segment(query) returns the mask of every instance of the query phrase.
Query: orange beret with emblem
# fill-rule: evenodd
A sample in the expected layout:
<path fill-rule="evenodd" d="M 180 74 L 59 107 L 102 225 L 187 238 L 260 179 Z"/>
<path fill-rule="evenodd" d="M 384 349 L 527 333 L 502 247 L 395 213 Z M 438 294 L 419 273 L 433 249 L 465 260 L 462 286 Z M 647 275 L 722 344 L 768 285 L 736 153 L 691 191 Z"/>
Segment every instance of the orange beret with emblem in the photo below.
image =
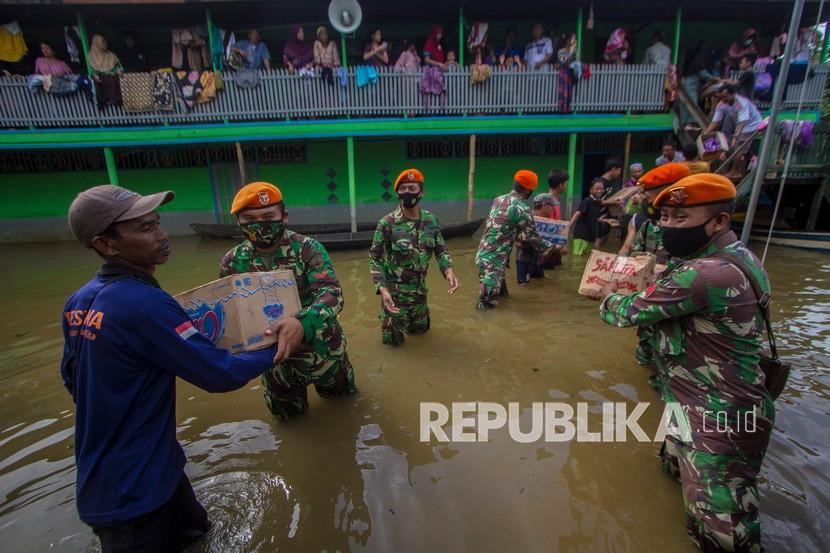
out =
<path fill-rule="evenodd" d="M 281 191 L 275 185 L 265 182 L 253 182 L 241 188 L 234 197 L 231 208 L 231 213 L 235 215 L 242 210 L 252 208 L 262 208 L 282 202 L 283 198 Z"/>
<path fill-rule="evenodd" d="M 735 199 L 737 190 L 731 180 L 721 175 L 712 173 L 699 173 L 684 178 L 662 190 L 653 201 L 654 206 L 659 208 L 670 207 L 690 207 L 714 204 L 720 203 Z"/>
<path fill-rule="evenodd" d="M 399 174 L 394 183 L 393 190 L 396 190 L 399 184 L 404 182 L 409 183 L 417 183 L 423 186 L 424 180 L 424 175 L 417 169 L 411 168 L 403 171 Z"/>
<path fill-rule="evenodd" d="M 514 176 L 514 181 L 524 189 L 532 191 L 536 189 L 538 185 L 538 175 L 533 171 L 522 169 L 517 172 Z"/>
<path fill-rule="evenodd" d="M 672 184 L 682 179 L 691 175 L 689 167 L 685 164 L 671 162 L 660 166 L 649 171 L 639 179 L 638 184 L 645 190 L 651 190 Z"/>

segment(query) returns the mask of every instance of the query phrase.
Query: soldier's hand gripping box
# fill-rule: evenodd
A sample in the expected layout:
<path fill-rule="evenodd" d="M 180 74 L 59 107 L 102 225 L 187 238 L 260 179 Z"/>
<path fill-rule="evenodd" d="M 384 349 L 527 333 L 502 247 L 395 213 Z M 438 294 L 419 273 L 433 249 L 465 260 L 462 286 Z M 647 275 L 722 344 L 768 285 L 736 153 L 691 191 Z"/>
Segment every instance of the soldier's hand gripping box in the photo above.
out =
<path fill-rule="evenodd" d="M 578 292 L 581 295 L 596 299 L 600 299 L 604 285 L 612 281 L 617 282 L 617 292 L 623 294 L 632 294 L 643 290 L 653 277 L 656 258 L 652 255 L 645 254 L 635 257 L 618 256 L 612 253 L 593 250 L 586 264 Z"/>
<path fill-rule="evenodd" d="M 250 351 L 267 347 L 276 341 L 276 337 L 263 334 L 268 325 L 283 318 L 296 315 L 301 308 L 294 272 L 289 271 L 274 271 L 231 275 L 208 283 L 177 295 L 176 299 L 190 317 L 195 327 L 219 347 L 234 352 Z"/>

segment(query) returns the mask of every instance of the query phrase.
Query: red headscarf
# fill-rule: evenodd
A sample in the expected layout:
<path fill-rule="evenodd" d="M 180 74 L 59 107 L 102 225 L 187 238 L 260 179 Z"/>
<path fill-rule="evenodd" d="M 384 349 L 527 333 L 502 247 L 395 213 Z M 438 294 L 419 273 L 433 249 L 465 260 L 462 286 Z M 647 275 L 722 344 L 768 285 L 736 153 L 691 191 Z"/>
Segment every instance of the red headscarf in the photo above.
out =
<path fill-rule="evenodd" d="M 425 42 L 424 47 L 424 53 L 429 55 L 430 58 L 435 61 L 441 63 L 445 63 L 445 54 L 437 38 L 439 34 L 442 34 L 443 30 L 442 26 L 438 24 L 434 24 L 430 29 L 428 37 Z"/>

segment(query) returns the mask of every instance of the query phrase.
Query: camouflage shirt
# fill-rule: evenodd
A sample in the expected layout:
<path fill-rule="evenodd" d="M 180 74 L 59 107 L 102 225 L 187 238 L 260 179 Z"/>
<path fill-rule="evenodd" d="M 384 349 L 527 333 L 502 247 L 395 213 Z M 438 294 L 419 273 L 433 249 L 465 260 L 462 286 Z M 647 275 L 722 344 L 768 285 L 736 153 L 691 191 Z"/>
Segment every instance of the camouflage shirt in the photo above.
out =
<path fill-rule="evenodd" d="M 635 253 L 641 252 L 654 254 L 657 258 L 657 263 L 661 264 L 665 264 L 670 257 L 663 246 L 661 229 L 657 221 L 647 218 L 640 226 L 636 232 L 631 251 Z M 638 213 L 638 217 L 643 216 Z"/>
<path fill-rule="evenodd" d="M 764 376 L 759 367 L 762 333 L 765 326 L 752 287 L 742 271 L 724 259 L 709 256 L 721 250 L 740 257 L 752 270 L 765 292 L 769 292 L 769 281 L 757 258 L 730 231 L 722 235 L 694 258 L 677 264 L 671 271 L 642 292 L 630 295 L 613 294 L 604 299 L 600 307 L 602 320 L 615 326 L 652 325 L 651 344 L 657 354 L 658 370 L 667 377 L 666 401 L 680 404 L 689 421 L 694 448 L 719 454 L 756 453 L 765 448 L 774 417 L 773 401 L 764 386 Z M 755 414 L 755 428 L 751 422 L 753 410 Z"/>
<path fill-rule="evenodd" d="M 376 229 L 370 251 L 369 265 L 371 276 L 377 290 L 391 283 L 400 284 L 413 284 L 422 283 L 426 276 L 430 259 L 434 255 L 437 260 L 442 273 L 452 267 L 452 259 L 447 248 L 436 216 L 424 209 L 420 209 L 420 219 L 416 221 L 404 218 L 400 207 L 380 220 Z"/>
<path fill-rule="evenodd" d="M 512 191 L 495 199 L 490 210 L 476 255 L 476 264 L 506 263 L 515 241 L 520 234 L 525 247 L 537 248 L 542 256 L 548 255 L 554 250 L 555 246 L 540 236 L 537 231 L 532 213 L 516 192 Z"/>
<path fill-rule="evenodd" d="M 314 239 L 286 230 L 280 241 L 273 257 L 266 263 L 250 241 L 246 240 L 228 252 L 221 261 L 219 273 L 221 278 L 231 274 L 280 270 L 289 270 L 294 272 L 302 308 L 296 316 L 303 326 L 306 342 L 310 341 L 315 332 L 336 319 L 343 306 L 342 290 L 334 271 L 328 254 L 324 246 Z"/>

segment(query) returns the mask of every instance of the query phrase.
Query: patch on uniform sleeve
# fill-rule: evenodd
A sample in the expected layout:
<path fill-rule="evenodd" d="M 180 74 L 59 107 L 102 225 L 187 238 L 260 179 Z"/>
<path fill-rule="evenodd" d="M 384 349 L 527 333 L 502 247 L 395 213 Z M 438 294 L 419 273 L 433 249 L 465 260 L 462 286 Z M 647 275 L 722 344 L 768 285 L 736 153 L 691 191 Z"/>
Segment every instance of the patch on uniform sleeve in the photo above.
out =
<path fill-rule="evenodd" d="M 193 325 L 191 321 L 186 321 L 174 329 L 177 334 L 184 340 L 186 340 L 192 336 L 198 333 L 198 331 Z"/>
<path fill-rule="evenodd" d="M 324 279 L 328 277 L 329 275 L 329 270 L 325 270 L 320 272 L 312 274 L 313 278 L 318 279 Z"/>
<path fill-rule="evenodd" d="M 651 296 L 653 294 L 657 287 L 655 283 L 651 283 L 645 290 L 643 296 L 643 298 L 647 298 Z"/>

